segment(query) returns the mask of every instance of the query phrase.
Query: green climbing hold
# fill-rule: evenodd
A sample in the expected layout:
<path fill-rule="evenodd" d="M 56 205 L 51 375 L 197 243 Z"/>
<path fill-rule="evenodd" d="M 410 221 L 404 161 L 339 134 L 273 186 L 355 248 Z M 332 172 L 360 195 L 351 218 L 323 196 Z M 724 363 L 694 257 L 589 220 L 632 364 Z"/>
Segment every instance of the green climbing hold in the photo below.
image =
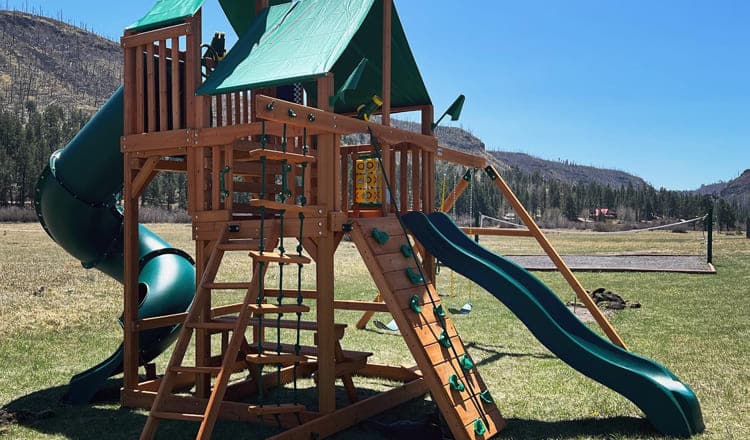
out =
<path fill-rule="evenodd" d="M 477 435 L 484 435 L 486 432 L 486 428 L 484 422 L 480 419 L 482 418 L 477 418 L 474 423 L 474 430 Z"/>
<path fill-rule="evenodd" d="M 410 299 L 410 303 L 409 303 L 411 310 L 412 310 L 416 313 L 421 313 L 421 308 L 419 302 L 419 298 L 417 295 L 413 295 Z"/>
<path fill-rule="evenodd" d="M 463 354 L 459 360 L 461 367 L 465 370 L 469 370 L 473 368 L 474 364 L 467 354 Z"/>
<path fill-rule="evenodd" d="M 372 228 L 372 236 L 380 245 L 384 245 L 389 239 L 389 236 L 387 232 L 381 231 L 376 228 Z"/>
<path fill-rule="evenodd" d="M 411 247 L 407 244 L 403 244 L 400 248 L 401 252 L 404 256 L 404 257 L 409 258 L 413 256 L 413 252 Z"/>
<path fill-rule="evenodd" d="M 456 374 L 452 374 L 449 378 L 449 382 L 451 389 L 461 392 L 462 391 L 464 391 L 465 387 L 463 383 L 461 381 Z"/>
<path fill-rule="evenodd" d="M 494 402 L 489 390 L 485 390 L 481 392 L 480 393 L 480 399 L 484 402 L 488 404 L 493 404 Z"/>
<path fill-rule="evenodd" d="M 406 269 L 406 273 L 411 283 L 416 285 L 425 283 L 423 278 L 419 273 L 414 271 L 411 267 L 410 267 Z"/>
<path fill-rule="evenodd" d="M 446 330 L 443 330 L 438 340 L 441 345 L 446 348 L 450 348 L 452 346 L 452 342 L 451 342 Z"/>
<path fill-rule="evenodd" d="M 438 320 L 442 322 L 445 318 L 446 314 L 445 309 L 444 309 L 442 304 L 438 304 L 434 309 L 434 313 Z"/>

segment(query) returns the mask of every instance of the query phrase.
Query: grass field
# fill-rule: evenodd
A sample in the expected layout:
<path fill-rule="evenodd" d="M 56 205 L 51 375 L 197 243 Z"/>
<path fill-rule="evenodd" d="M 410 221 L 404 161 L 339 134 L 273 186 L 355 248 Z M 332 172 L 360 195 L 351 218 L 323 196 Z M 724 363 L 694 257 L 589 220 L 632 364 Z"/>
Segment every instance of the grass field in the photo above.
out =
<path fill-rule="evenodd" d="M 100 273 L 82 269 L 80 264 L 55 245 L 37 224 L 0 224 L 0 438 L 54 439 L 137 438 L 145 420 L 145 411 L 119 408 L 116 379 L 92 406 L 72 407 L 59 403 L 70 377 L 107 357 L 121 341 L 121 331 L 116 321 L 121 311 L 121 286 Z M 580 273 L 581 282 L 588 288 L 605 287 L 644 307 L 618 312 L 611 320 L 632 351 L 662 362 L 695 390 L 702 404 L 707 429 L 702 439 L 750 439 L 750 251 L 750 241 L 740 236 L 719 235 L 715 240 L 714 257 L 717 275 L 610 273 Z M 458 308 L 471 298 L 475 310 L 470 314 L 453 319 L 509 425 L 499 438 L 519 439 L 576 438 L 626 439 L 659 438 L 628 400 L 574 371 L 547 351 L 501 303 L 457 275 L 454 280 L 455 296 L 444 298 L 448 306 Z M 700 233 L 676 234 L 661 232 L 619 236 L 550 234 L 550 239 L 561 253 L 607 253 L 636 250 L 681 253 L 701 253 Z M 343 342 L 346 348 L 372 351 L 375 362 L 410 364 L 410 354 L 400 337 L 370 329 L 360 331 L 353 329 L 359 313 L 337 312 L 337 321 L 350 324 Z M 343 242 L 337 253 L 336 279 L 337 297 L 371 300 L 376 290 L 352 243 Z M 274 427 L 260 428 L 220 421 L 214 438 L 262 438 L 274 431 Z M 377 417 L 381 421 L 420 419 L 434 410 L 429 400 L 417 400 Z M 539 253 L 531 239 L 486 239 L 482 244 L 506 254 Z M 177 247 L 191 251 L 190 225 L 152 225 L 153 229 Z M 196 425 L 184 422 L 164 422 L 158 438 L 185 438 L 195 433 Z M 386 437 L 366 423 L 341 433 L 334 438 L 378 439 Z M 536 274 L 566 301 L 574 296 L 558 273 Z M 361 396 L 388 388 L 391 384 L 384 381 L 358 379 Z M 237 277 L 247 268 L 241 259 L 234 259 L 222 269 L 227 277 Z M 448 291 L 449 270 L 444 270 L 436 281 L 441 291 Z M 306 271 L 305 286 L 312 286 L 312 268 Z M 390 317 L 381 313 L 374 318 L 389 322 Z"/>

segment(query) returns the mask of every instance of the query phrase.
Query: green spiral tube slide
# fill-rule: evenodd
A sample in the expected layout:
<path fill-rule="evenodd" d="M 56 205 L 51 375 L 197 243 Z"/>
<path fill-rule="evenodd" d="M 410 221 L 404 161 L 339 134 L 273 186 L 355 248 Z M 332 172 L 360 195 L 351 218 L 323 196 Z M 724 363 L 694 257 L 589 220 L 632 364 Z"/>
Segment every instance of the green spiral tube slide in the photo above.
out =
<path fill-rule="evenodd" d="M 38 180 L 35 196 L 35 207 L 39 221 L 51 238 L 71 255 L 81 261 L 84 268 L 95 268 L 122 283 L 123 277 L 123 215 L 117 203 L 123 184 L 123 157 L 120 151 L 120 138 L 123 133 L 123 90 L 121 86 L 65 148 L 52 154 L 49 163 Z M 143 225 L 139 225 L 139 302 L 138 319 L 183 312 L 189 309 L 195 290 L 195 277 L 194 262 L 188 254 L 173 247 Z M 108 378 L 122 372 L 123 350 L 122 344 L 108 359 L 72 378 L 66 398 L 68 402 L 75 404 L 87 404 Z M 154 359 L 176 339 L 178 326 L 142 331 L 139 336 L 139 362 L 143 364 Z"/>

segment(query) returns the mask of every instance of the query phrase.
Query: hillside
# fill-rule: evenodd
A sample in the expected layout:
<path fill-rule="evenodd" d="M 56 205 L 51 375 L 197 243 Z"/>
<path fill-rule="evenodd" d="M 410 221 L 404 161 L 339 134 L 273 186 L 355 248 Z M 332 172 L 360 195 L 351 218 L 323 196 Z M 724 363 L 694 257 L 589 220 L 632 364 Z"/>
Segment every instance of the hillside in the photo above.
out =
<path fill-rule="evenodd" d="M 19 109 L 29 100 L 34 101 L 40 109 L 55 103 L 65 109 L 96 110 L 120 84 L 122 75 L 121 50 L 118 43 L 98 36 L 79 28 L 57 20 L 16 11 L 0 10 L 0 109 Z"/>
<path fill-rule="evenodd" d="M 647 182 L 638 177 L 623 171 L 578 165 L 565 162 L 546 160 L 523 153 L 500 151 L 490 151 L 489 154 L 507 165 L 519 168 L 523 172 L 530 174 L 538 173 L 546 179 L 555 179 L 569 184 L 586 183 L 596 183 L 617 188 L 630 184 L 634 187 L 649 186 Z"/>

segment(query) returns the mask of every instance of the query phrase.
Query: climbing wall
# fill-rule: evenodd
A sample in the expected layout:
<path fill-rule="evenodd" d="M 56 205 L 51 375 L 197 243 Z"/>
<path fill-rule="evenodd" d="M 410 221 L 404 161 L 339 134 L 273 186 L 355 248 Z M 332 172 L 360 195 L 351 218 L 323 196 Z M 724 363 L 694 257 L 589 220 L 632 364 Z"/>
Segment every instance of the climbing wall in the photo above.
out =
<path fill-rule="evenodd" d="M 376 284 L 382 298 L 396 322 L 426 382 L 434 399 L 456 439 L 483 439 L 490 438 L 504 427 L 505 423 L 487 388 L 443 306 L 431 280 L 423 280 L 407 237 L 395 215 L 384 218 L 359 219 L 353 224 L 352 237 Z"/>

